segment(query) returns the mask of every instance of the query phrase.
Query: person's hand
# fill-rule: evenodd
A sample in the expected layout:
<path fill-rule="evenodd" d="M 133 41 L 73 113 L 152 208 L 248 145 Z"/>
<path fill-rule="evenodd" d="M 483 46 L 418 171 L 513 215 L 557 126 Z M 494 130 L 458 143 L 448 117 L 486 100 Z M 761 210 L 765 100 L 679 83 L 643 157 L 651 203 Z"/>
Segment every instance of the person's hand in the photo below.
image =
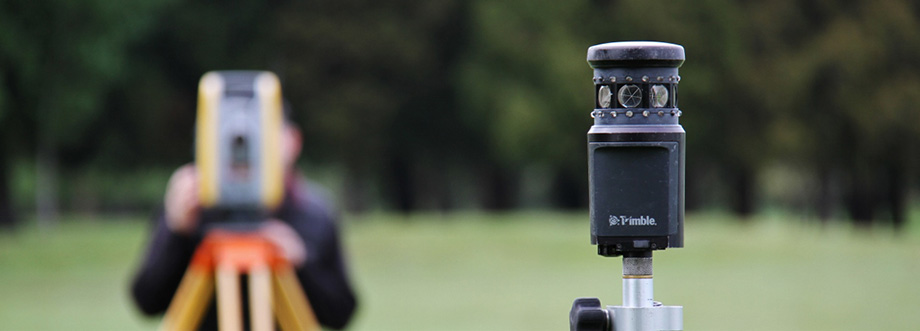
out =
<path fill-rule="evenodd" d="M 282 254 L 290 263 L 296 267 L 300 267 L 305 263 L 308 253 L 305 244 L 300 236 L 291 226 L 284 222 L 276 219 L 269 219 L 262 224 L 259 231 L 263 236 L 276 245 L 280 250 Z"/>
<path fill-rule="evenodd" d="M 177 169 L 170 178 L 166 191 L 164 199 L 166 222 L 168 228 L 173 232 L 178 234 L 187 235 L 192 233 L 197 229 L 200 210 L 198 192 L 198 177 L 196 169 L 193 164 L 188 164 Z"/>

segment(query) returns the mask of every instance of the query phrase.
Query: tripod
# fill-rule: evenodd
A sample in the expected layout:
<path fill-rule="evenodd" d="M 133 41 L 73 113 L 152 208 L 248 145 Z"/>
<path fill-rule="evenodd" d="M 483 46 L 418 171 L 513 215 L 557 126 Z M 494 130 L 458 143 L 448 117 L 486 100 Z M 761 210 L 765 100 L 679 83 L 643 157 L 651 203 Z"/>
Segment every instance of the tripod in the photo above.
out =
<path fill-rule="evenodd" d="M 216 230 L 208 234 L 196 251 L 164 318 L 161 330 L 192 330 L 198 326 L 216 286 L 217 294 L 218 326 L 222 330 L 235 331 L 243 329 L 242 314 L 242 302 L 240 290 L 240 273 L 248 273 L 249 304 L 252 330 L 274 330 L 274 315 L 283 330 L 321 330 L 292 267 L 271 242 L 258 234 L 232 232 Z"/>
<path fill-rule="evenodd" d="M 574 301 L 570 316 L 570 330 L 575 331 L 600 331 L 604 330 L 621 331 L 683 330 L 683 312 L 681 306 L 664 306 L 659 302 L 653 301 L 653 279 L 651 251 L 623 256 L 623 290 L 622 294 L 623 306 L 607 306 L 605 310 L 597 298 L 579 298 Z"/>

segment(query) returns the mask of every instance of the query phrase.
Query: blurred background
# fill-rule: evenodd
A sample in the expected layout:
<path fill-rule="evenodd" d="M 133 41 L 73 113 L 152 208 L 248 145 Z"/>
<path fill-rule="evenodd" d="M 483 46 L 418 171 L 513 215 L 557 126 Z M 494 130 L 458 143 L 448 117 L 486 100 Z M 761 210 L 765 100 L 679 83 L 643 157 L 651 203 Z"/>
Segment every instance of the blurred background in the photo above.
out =
<path fill-rule="evenodd" d="M 910 328 L 918 324 L 920 288 L 912 280 L 920 270 L 920 4 L 914 1 L 583 1 L 507 0 L 357 1 L 1 0 L 0 9 L 0 235 L 0 326 L 28 329 L 154 327 L 157 320 L 142 319 L 129 302 L 125 288 L 144 244 L 150 214 L 161 203 L 166 181 L 174 168 L 191 161 L 198 78 L 208 70 L 259 69 L 276 71 L 304 134 L 303 173 L 328 188 L 344 213 L 345 236 L 362 302 L 355 329 L 564 329 L 570 303 L 576 296 L 601 296 L 605 304 L 619 303 L 619 261 L 597 257 L 588 242 L 586 133 L 591 124 L 592 74 L 584 59 L 588 45 L 621 40 L 660 40 L 684 45 L 687 59 L 681 70 L 681 121 L 687 132 L 687 248 L 660 253 L 656 268 L 661 302 L 685 305 L 686 329 L 845 329 Z M 98 306 L 84 306 L 85 298 L 102 300 Z"/>

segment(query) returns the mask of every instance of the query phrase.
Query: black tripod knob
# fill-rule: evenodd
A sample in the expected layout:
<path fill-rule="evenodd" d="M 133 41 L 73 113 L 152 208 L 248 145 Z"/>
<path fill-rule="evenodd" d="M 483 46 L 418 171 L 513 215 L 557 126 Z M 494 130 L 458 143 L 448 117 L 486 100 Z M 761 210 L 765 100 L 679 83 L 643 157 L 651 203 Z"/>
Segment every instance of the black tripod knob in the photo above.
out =
<path fill-rule="evenodd" d="M 607 312 L 601 305 L 599 299 L 595 298 L 579 298 L 574 301 L 570 314 L 570 331 L 606 331 L 608 328 L 608 316 Z"/>

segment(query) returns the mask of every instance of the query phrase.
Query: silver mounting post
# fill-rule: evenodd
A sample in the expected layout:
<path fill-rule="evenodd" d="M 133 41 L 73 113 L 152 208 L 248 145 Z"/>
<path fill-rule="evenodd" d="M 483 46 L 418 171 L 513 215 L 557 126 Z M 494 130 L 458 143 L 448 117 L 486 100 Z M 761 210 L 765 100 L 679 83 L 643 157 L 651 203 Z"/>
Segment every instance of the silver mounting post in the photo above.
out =
<path fill-rule="evenodd" d="M 623 257 L 623 306 L 608 306 L 607 309 L 613 331 L 653 331 L 666 330 L 670 331 L 683 330 L 683 319 L 682 306 L 664 306 L 660 303 L 654 301 L 652 256 L 646 257 Z"/>

